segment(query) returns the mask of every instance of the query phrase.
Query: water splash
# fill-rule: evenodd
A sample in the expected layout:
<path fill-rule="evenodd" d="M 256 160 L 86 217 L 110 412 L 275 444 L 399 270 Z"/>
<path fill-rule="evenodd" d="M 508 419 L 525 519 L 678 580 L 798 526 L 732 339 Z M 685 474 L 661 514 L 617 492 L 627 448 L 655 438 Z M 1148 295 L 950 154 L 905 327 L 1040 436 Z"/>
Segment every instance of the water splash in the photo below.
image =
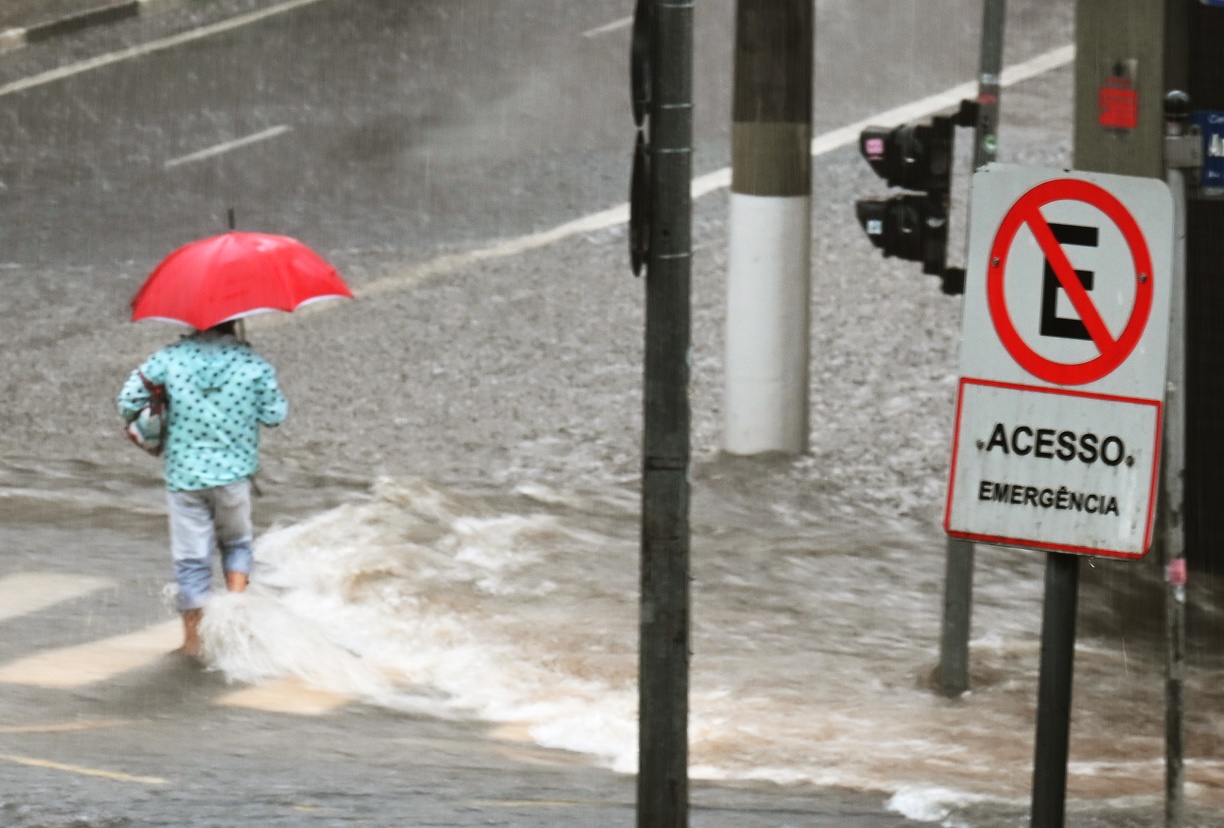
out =
<path fill-rule="evenodd" d="M 261 681 L 291 676 L 315 687 L 388 706 L 502 724 L 497 732 L 580 753 L 621 772 L 634 773 L 637 762 L 637 517 L 631 503 L 527 486 L 517 493 L 463 493 L 421 480 L 380 481 L 368 502 L 352 503 L 263 536 L 257 547 L 258 566 L 249 594 L 219 596 L 206 611 L 205 647 L 212 664 L 234 680 Z M 751 534 L 738 525 L 761 492 L 722 491 L 726 504 L 700 504 L 696 547 L 690 738 L 693 778 L 806 783 L 881 792 L 894 797 L 892 808 L 919 820 L 945 821 L 955 809 L 984 801 L 1022 804 L 1030 786 L 1040 590 L 1015 588 L 1017 565 L 997 550 L 984 557 L 980 578 L 1014 585 L 982 590 L 973 655 L 975 692 L 953 703 L 931 693 L 940 559 L 915 559 L 916 540 L 877 526 L 835 527 L 795 506 L 775 509 L 770 520 L 755 513 Z M 1156 801 L 1160 794 L 1160 729 L 1155 698 L 1140 685 L 1160 667 L 1130 656 L 1128 670 L 1102 642 L 1081 642 L 1076 701 L 1111 734 L 1128 721 L 1126 738 L 1105 740 L 1081 730 L 1070 769 L 1070 796 Z M 1200 797 L 1219 797 L 1218 768 L 1197 758 L 1192 770 Z"/>

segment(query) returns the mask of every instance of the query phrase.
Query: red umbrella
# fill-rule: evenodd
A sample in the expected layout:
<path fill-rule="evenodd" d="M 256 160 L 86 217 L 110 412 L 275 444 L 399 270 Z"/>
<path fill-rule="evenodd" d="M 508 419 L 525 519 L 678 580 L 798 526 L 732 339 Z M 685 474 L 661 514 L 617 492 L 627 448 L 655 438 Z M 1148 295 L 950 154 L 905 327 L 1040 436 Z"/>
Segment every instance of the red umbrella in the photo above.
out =
<path fill-rule="evenodd" d="M 222 322 L 272 310 L 292 311 L 308 303 L 328 298 L 352 298 L 352 294 L 331 265 L 304 244 L 289 237 L 263 233 L 231 232 L 190 243 L 174 251 L 156 267 L 132 301 L 133 320 L 154 319 L 182 322 L 202 331 Z"/>

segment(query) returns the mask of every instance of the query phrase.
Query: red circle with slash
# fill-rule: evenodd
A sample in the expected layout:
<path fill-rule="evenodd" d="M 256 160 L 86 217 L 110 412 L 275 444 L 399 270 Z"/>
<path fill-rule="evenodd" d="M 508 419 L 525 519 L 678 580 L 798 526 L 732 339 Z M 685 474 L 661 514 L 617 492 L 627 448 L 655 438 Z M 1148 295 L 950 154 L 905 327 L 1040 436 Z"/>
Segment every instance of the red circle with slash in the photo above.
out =
<path fill-rule="evenodd" d="M 1040 184 L 1024 194 L 1004 216 L 991 248 L 987 284 L 987 300 L 992 321 L 1003 345 L 1020 366 L 1037 378 L 1060 385 L 1081 385 L 1101 379 L 1119 367 L 1134 350 L 1143 334 L 1152 306 L 1154 277 L 1149 249 L 1136 220 L 1119 200 L 1103 188 L 1090 182 L 1076 179 L 1058 179 Z M 1065 363 L 1042 356 L 1023 340 L 1009 314 L 1004 293 L 1004 280 L 1009 253 L 1019 230 L 1027 225 L 1099 352 L 1098 356 L 1081 363 Z M 1098 209 L 1117 226 L 1126 242 L 1133 265 L 1136 288 L 1134 306 L 1121 335 L 1114 338 L 1041 212 L 1040 207 L 1056 201 L 1080 201 Z"/>

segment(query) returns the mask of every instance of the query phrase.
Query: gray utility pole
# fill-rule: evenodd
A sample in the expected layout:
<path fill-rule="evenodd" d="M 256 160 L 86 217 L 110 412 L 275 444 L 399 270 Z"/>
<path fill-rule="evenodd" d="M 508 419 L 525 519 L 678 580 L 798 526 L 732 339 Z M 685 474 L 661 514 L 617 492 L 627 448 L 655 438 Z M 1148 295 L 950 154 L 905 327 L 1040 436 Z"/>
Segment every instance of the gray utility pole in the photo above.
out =
<path fill-rule="evenodd" d="M 690 335 L 692 83 L 692 2 L 685 0 L 642 0 L 637 13 L 649 15 L 647 56 L 649 139 L 649 218 L 646 278 L 639 689 L 639 768 L 637 784 L 637 828 L 685 828 L 688 824 L 688 704 L 690 620 L 689 437 L 690 412 L 688 399 Z"/>
<path fill-rule="evenodd" d="M 1075 27 L 1076 47 L 1073 163 L 1076 169 L 1163 179 L 1163 94 L 1164 90 L 1166 13 L 1165 3 L 1148 0 L 1077 0 Z"/>
<path fill-rule="evenodd" d="M 949 537 L 947 541 L 945 584 L 940 659 L 937 678 L 939 692 L 944 696 L 957 697 L 970 689 L 969 668 L 969 642 L 971 630 L 972 588 L 974 561 L 974 546 L 971 542 Z M 973 164 L 974 171 L 996 159 L 1006 7 L 1006 0 L 984 0 L 980 52 L 978 103 Z"/>
<path fill-rule="evenodd" d="M 747 455 L 771 452 L 798 454 L 807 450 L 809 431 L 811 168 L 814 0 L 737 0 L 726 323 L 723 448 L 730 453 Z"/>
<path fill-rule="evenodd" d="M 1177 0 L 1155 3 L 1144 0 L 1078 0 L 1076 7 L 1076 41 L 1074 163 L 1080 169 L 1165 179 L 1173 194 L 1175 231 L 1165 422 L 1162 451 L 1161 527 L 1157 545 L 1163 548 L 1167 574 L 1166 607 L 1168 662 L 1166 681 L 1166 825 L 1179 828 L 1184 822 L 1183 706 L 1182 693 L 1185 647 L 1185 596 L 1187 505 L 1187 415 L 1194 412 L 1187 404 L 1196 388 L 1187 378 L 1186 299 L 1188 291 L 1186 267 L 1187 209 L 1183 169 L 1188 167 L 1185 139 L 1180 137 L 1190 117 L 1189 102 L 1171 125 L 1166 119 L 1164 91 L 1189 81 L 1187 54 L 1194 52 L 1192 32 L 1203 38 L 1203 64 L 1218 67 L 1219 30 L 1210 34 L 1203 25 L 1201 4 Z M 1215 322 L 1220 305 L 1200 300 L 1195 304 Z M 1215 283 L 1218 257 L 1213 254 L 1202 283 Z M 1211 416 L 1208 432 L 1217 432 L 1219 423 Z M 1199 446 L 1195 453 L 1210 456 L 1210 446 Z"/>

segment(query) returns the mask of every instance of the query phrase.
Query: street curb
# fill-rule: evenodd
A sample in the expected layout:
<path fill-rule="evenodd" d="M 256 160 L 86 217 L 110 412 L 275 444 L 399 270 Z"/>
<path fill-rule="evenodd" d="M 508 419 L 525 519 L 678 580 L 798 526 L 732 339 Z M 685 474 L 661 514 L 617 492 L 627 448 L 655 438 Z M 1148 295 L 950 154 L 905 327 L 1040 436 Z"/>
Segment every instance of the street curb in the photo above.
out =
<path fill-rule="evenodd" d="M 89 28 L 184 4 L 187 0 L 126 0 L 126 2 L 112 2 L 46 22 L 19 28 L 13 28 L 0 32 L 0 53 L 16 50 L 28 44 L 44 41 L 61 35 L 80 31 Z"/>

